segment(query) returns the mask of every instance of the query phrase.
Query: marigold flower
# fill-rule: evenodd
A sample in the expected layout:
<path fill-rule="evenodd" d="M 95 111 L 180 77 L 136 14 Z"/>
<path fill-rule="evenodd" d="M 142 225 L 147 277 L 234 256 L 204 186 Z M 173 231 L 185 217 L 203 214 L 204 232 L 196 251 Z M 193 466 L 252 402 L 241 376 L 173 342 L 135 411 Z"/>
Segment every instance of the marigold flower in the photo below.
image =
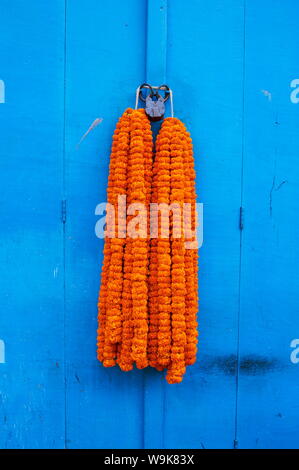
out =
<path fill-rule="evenodd" d="M 158 293 L 157 297 L 158 307 L 158 331 L 157 335 L 158 341 L 157 361 L 159 367 L 167 367 L 170 362 L 171 334 L 171 265 L 170 238 L 163 238 L 163 234 L 169 230 L 169 212 L 165 213 L 161 211 L 158 220 L 157 260 L 157 289 Z M 154 165 L 156 174 L 157 198 L 158 204 L 170 205 L 170 182 L 171 178 L 170 173 L 170 165 L 171 153 L 170 149 L 171 135 L 169 131 L 168 121 L 166 119 L 162 124 L 156 143 L 156 152 Z"/>
<path fill-rule="evenodd" d="M 183 232 L 180 238 L 174 238 L 174 224 L 172 224 L 171 239 L 171 254 L 172 258 L 171 271 L 171 328 L 172 332 L 171 355 L 171 359 L 166 378 L 169 383 L 179 383 L 182 379 L 185 369 L 186 322 L 185 321 L 185 297 L 186 293 L 185 276 L 185 265 L 184 261 L 185 251 L 185 241 Z M 182 135 L 182 129 L 179 121 L 174 118 L 166 118 L 163 124 L 168 128 L 171 135 L 170 138 L 170 203 L 179 205 L 181 209 L 181 217 L 179 221 L 175 221 L 182 227 L 185 183 Z"/>
<path fill-rule="evenodd" d="M 123 371 L 130 371 L 135 363 L 138 369 L 149 365 L 159 370 L 167 368 L 167 383 L 181 383 L 187 365 L 193 364 L 196 359 L 197 337 L 197 250 L 186 245 L 195 240 L 196 218 L 196 205 L 194 161 L 191 138 L 183 123 L 175 118 L 166 118 L 162 124 L 156 143 L 156 155 L 153 165 L 153 141 L 150 123 L 143 109 L 139 110 L 127 109 L 117 124 L 112 143 L 107 191 L 107 200 L 115 209 L 115 221 L 111 210 L 106 216 L 107 228 L 105 239 L 104 256 L 98 305 L 97 358 L 107 367 L 115 366 L 116 362 Z M 139 230 L 137 236 L 132 237 L 128 229 L 136 221 L 133 209 L 127 214 L 118 208 L 119 196 L 126 196 L 127 206 L 146 209 L 147 217 L 145 225 L 138 218 Z M 157 238 L 150 238 L 150 216 L 159 214 L 158 223 Z M 190 205 L 191 230 L 184 225 L 184 204 Z M 150 203 L 158 204 L 150 213 Z M 172 209 L 171 213 L 162 211 L 164 207 Z"/>
<path fill-rule="evenodd" d="M 197 263 L 198 257 L 197 249 L 190 248 L 185 250 L 186 293 L 186 309 L 185 313 L 186 319 L 186 337 L 187 341 L 186 345 L 185 354 L 186 365 L 192 365 L 196 360 L 197 344 L 198 340 L 197 323 L 198 295 L 198 279 L 197 275 L 198 269 Z M 195 204 L 196 200 L 195 185 L 195 177 L 192 141 L 189 134 L 184 127 L 183 132 L 184 136 L 183 140 L 184 150 L 185 186 L 185 202 L 191 204 L 191 230 L 196 233 L 196 209 Z M 194 236 L 189 240 L 194 241 Z"/>

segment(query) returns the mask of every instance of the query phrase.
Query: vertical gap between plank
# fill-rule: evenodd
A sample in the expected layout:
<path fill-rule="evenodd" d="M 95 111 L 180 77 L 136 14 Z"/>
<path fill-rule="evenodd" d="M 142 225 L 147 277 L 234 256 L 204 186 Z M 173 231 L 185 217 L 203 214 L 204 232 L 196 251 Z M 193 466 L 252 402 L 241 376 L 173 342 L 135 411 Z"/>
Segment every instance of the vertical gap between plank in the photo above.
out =
<path fill-rule="evenodd" d="M 241 305 L 241 292 L 242 270 L 242 260 L 243 238 L 243 230 L 240 230 L 239 259 L 238 292 L 238 307 L 237 330 L 237 356 L 236 379 L 236 387 L 235 410 L 235 424 L 234 443 L 234 447 L 238 447 L 238 415 L 239 393 L 240 360 L 240 327 Z M 241 169 L 241 182 L 240 205 L 243 209 L 244 183 L 244 168 L 245 124 L 245 82 L 246 60 L 246 0 L 244 0 L 243 9 L 243 59 L 242 82 L 242 136 Z"/>
<path fill-rule="evenodd" d="M 66 352 L 66 221 L 64 221 L 63 226 L 63 364 L 64 386 L 64 447 L 67 448 L 67 377 Z M 66 70 L 67 40 L 67 0 L 65 0 L 64 9 L 64 67 L 63 106 L 63 150 L 62 173 L 62 197 L 66 205 Z"/>

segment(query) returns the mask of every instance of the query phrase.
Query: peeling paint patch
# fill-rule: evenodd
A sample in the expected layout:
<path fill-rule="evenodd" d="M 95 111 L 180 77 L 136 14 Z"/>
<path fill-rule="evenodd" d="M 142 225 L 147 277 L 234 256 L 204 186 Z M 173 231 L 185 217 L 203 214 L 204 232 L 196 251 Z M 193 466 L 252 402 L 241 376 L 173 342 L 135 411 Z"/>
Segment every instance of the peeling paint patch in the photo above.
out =
<path fill-rule="evenodd" d="M 272 95 L 270 91 L 266 90 L 261 90 L 261 91 L 264 95 L 265 96 L 267 97 L 270 102 L 272 99 Z"/>
<path fill-rule="evenodd" d="M 83 135 L 78 143 L 76 147 L 78 149 L 83 140 L 87 137 L 88 134 L 100 124 L 103 120 L 103 118 L 96 118 L 85 133 Z"/>

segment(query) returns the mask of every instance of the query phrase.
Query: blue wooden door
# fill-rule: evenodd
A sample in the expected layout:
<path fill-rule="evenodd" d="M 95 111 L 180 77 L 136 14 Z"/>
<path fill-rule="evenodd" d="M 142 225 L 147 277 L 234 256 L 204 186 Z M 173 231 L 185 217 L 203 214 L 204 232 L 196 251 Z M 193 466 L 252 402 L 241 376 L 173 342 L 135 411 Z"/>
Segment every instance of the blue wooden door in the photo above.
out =
<path fill-rule="evenodd" d="M 0 152 L 1 166 L 1 232 L 0 255 L 1 275 L 0 290 L 1 296 L 0 333 L 2 348 L 0 368 L 0 448 L 52 448 L 64 446 L 64 404 L 65 400 L 64 369 L 64 280 L 63 231 L 61 221 L 62 175 L 64 136 L 64 5 L 60 2 L 18 2 L 2 1 L 1 6 L 0 77 L 2 81 L 0 106 L 1 126 Z"/>
<path fill-rule="evenodd" d="M 297 0 L 189 0 L 136 0 L 104 2 L 93 0 L 54 0 L 50 2 L 6 0 L 1 4 L 2 22 L 0 37 L 1 194 L 0 287 L 2 305 L 0 319 L 0 448 L 261 448 L 298 447 L 298 392 L 299 282 L 298 265 L 299 145 L 298 132 L 299 88 L 297 19 L 299 8 Z M 199 348 L 197 365 L 190 367 L 182 384 L 168 386 L 162 374 L 150 369 L 125 373 L 116 368 L 105 369 L 96 361 L 97 295 L 100 281 L 103 241 L 95 237 L 96 205 L 105 200 L 110 146 L 116 120 L 126 107 L 134 107 L 136 87 L 147 79 L 155 84 L 168 83 L 174 91 L 174 114 L 184 121 L 193 135 L 196 163 L 198 200 L 204 204 L 204 242 L 200 252 L 200 279 Z M 91 123 L 99 117 L 102 122 L 79 143 Z"/>

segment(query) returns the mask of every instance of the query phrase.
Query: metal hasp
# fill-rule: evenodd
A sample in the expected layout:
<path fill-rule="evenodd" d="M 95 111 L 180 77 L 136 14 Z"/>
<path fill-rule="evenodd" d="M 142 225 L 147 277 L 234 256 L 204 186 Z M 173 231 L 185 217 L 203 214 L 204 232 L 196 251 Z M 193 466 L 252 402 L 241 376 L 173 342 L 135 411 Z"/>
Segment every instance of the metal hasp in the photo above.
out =
<path fill-rule="evenodd" d="M 171 91 L 167 85 L 156 86 L 152 86 L 146 83 L 144 83 L 137 88 L 136 95 L 136 104 L 135 108 L 137 108 L 139 99 L 146 103 L 145 111 L 150 120 L 153 122 L 162 120 L 164 118 L 165 110 L 165 103 L 172 95 Z M 144 89 L 149 90 L 149 93 L 144 97 L 142 90 Z M 165 92 L 163 97 L 159 92 Z M 173 108 L 171 102 L 171 109 Z"/>

